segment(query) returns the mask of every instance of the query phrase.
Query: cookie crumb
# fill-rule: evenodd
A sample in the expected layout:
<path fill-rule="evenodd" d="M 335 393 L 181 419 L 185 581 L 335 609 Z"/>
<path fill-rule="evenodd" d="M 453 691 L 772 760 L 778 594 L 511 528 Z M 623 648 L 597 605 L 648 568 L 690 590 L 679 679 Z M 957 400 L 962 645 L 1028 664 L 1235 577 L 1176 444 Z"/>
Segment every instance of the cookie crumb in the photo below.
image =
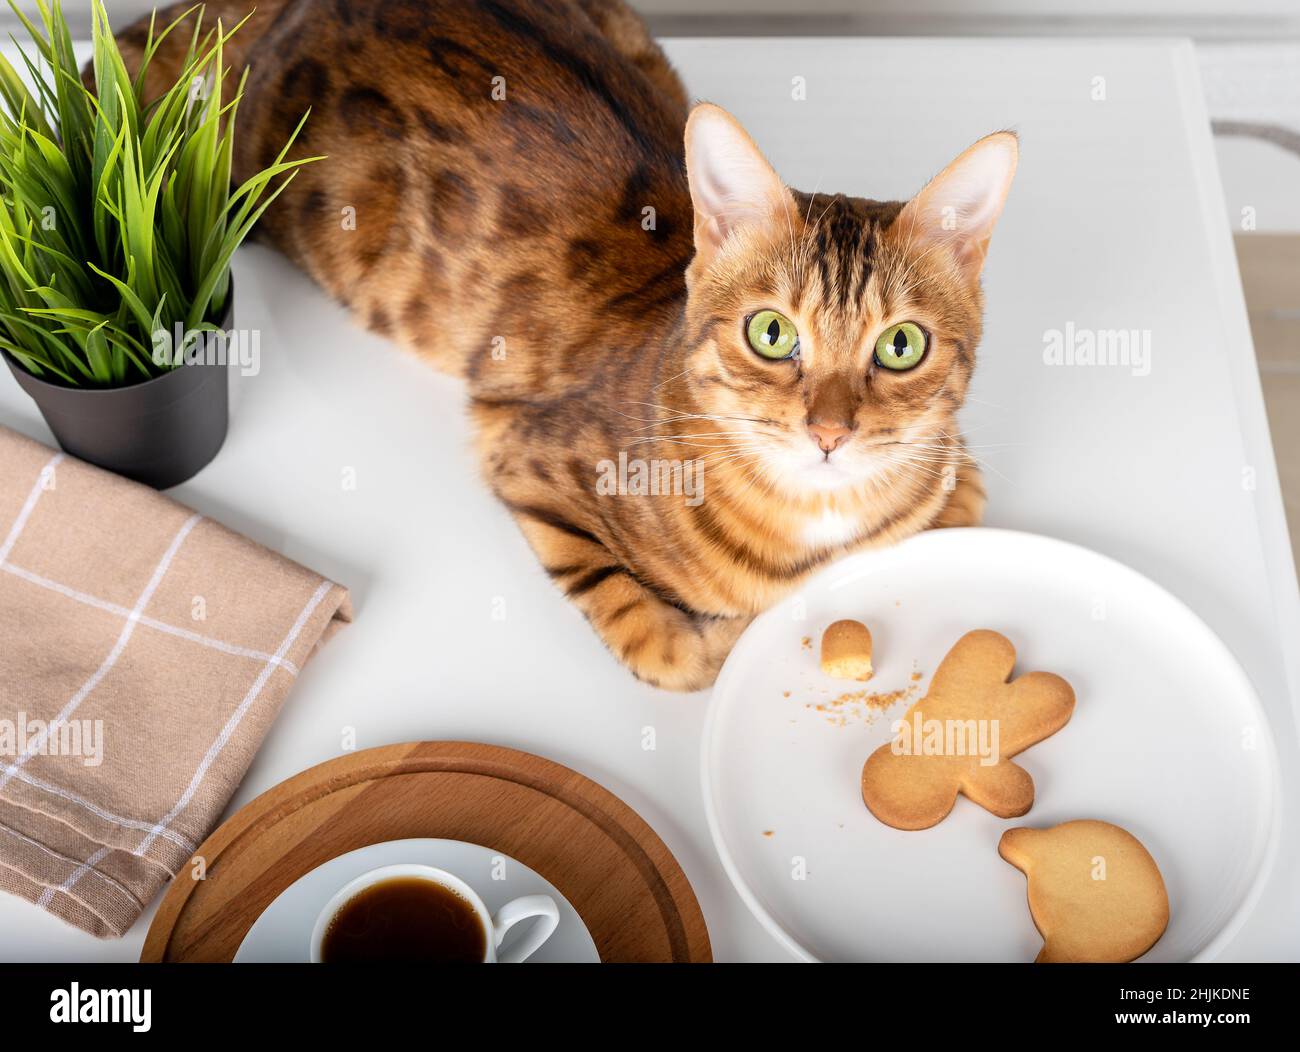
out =
<path fill-rule="evenodd" d="M 913 680 L 906 688 L 890 691 L 875 692 L 863 690 L 850 691 L 828 701 L 815 704 L 806 704 L 805 708 L 812 708 L 835 726 L 847 726 L 854 721 L 872 725 L 882 712 L 902 702 L 910 701 L 918 691 L 917 681 L 920 674 L 914 674 Z"/>
<path fill-rule="evenodd" d="M 771 838 L 774 834 L 774 830 L 764 830 L 762 834 L 765 838 Z"/>
<path fill-rule="evenodd" d="M 801 645 L 802 649 L 812 649 L 812 641 L 810 636 L 806 636 L 801 639 Z"/>

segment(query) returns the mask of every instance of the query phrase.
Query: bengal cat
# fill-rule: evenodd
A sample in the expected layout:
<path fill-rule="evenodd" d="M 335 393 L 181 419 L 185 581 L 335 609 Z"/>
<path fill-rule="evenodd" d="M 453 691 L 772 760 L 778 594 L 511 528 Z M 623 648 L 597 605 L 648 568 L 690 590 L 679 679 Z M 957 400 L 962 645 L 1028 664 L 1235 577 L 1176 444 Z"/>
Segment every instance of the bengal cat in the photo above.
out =
<path fill-rule="evenodd" d="M 484 473 L 552 577 L 635 676 L 667 689 L 706 688 L 741 630 L 755 614 L 837 556 L 935 527 L 977 524 L 985 494 L 956 427 L 981 332 L 980 267 L 1017 163 L 1016 137 L 1003 131 L 976 142 L 907 203 L 802 193 L 786 188 L 737 121 L 716 105 L 689 106 L 686 91 L 639 19 L 621 0 L 262 0 L 226 53 L 232 68 L 251 66 L 235 163 L 237 178 L 270 163 L 302 113 L 312 108 L 300 148 L 329 158 L 306 168 L 264 220 L 264 234 L 370 328 L 466 380 Z M 206 7 L 228 27 L 246 14 L 253 0 L 221 0 Z M 138 23 L 121 35 L 128 63 L 138 60 L 148 27 Z M 153 67 L 175 78 L 180 37 L 169 38 Z"/>

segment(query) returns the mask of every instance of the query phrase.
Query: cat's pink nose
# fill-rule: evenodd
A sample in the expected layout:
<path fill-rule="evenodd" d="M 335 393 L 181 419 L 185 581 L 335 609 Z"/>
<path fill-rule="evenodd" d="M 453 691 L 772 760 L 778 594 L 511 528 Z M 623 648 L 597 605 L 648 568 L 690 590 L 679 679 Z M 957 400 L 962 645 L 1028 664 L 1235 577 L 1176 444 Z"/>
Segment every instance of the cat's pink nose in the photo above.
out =
<path fill-rule="evenodd" d="M 810 422 L 807 426 L 810 434 L 821 450 L 828 455 L 844 443 L 851 433 L 852 429 L 841 425 Z"/>

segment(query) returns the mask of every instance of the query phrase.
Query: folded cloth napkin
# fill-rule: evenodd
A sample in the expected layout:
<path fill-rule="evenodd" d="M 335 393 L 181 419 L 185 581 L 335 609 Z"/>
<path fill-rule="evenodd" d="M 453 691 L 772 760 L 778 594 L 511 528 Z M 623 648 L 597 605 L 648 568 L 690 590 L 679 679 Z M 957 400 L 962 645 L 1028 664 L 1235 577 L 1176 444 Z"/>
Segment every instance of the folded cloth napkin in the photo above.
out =
<path fill-rule="evenodd" d="M 144 487 L 56 452 L 0 427 L 0 888 L 17 894 L 97 937 L 123 935 L 166 882 L 180 871 L 203 875 L 194 851 L 218 821 L 305 661 L 323 639 L 352 618 L 346 589 Z"/>

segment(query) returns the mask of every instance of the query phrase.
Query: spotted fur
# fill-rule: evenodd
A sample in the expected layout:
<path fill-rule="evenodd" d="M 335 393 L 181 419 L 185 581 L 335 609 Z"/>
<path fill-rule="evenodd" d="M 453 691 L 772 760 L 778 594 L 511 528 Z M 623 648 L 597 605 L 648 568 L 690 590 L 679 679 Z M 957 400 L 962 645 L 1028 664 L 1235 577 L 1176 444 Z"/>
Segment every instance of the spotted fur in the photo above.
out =
<path fill-rule="evenodd" d="M 638 18 L 619 0 L 261 0 L 228 57 L 250 68 L 235 175 L 268 164 L 306 107 L 312 110 L 300 147 L 329 159 L 306 168 L 265 220 L 262 232 L 368 326 L 466 381 L 486 481 L 514 516 L 545 569 L 623 663 L 649 683 L 683 691 L 706 686 L 751 616 L 838 556 L 861 547 L 889 544 L 925 528 L 978 522 L 984 491 L 959 439 L 955 417 L 966 392 L 980 335 L 981 293 L 946 253 L 917 250 L 899 204 L 795 192 L 776 221 L 741 230 L 707 266 L 695 249 L 698 223 L 682 161 L 688 108 L 685 90 Z M 622 452 L 643 459 L 703 461 L 705 498 L 693 506 L 680 495 L 600 495 L 597 466 Z M 853 486 L 819 490 L 798 479 L 812 423 L 832 420 L 853 428 L 850 453 L 873 467 Z M 763 306 L 781 310 L 798 325 L 805 354 L 798 362 L 763 361 L 744 343 L 742 318 Z M 886 320 L 914 319 L 932 334 L 928 359 L 909 374 L 891 374 L 871 360 L 872 343 Z M 218 0 L 207 7 L 229 25 L 253 6 L 250 0 Z M 138 25 L 121 36 L 129 56 L 137 54 L 144 34 Z M 355 230 L 340 220 L 355 208 Z"/>

